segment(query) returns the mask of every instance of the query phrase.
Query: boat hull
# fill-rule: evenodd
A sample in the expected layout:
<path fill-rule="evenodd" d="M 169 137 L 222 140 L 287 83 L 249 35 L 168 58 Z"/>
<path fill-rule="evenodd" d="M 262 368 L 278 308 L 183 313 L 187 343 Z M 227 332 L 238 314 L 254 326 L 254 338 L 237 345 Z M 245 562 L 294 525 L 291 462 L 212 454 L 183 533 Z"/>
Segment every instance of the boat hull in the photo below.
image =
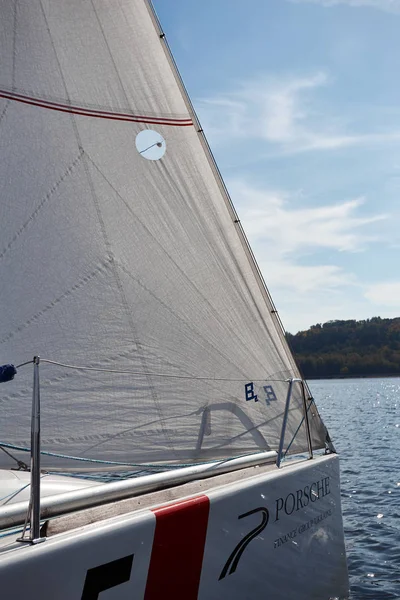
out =
<path fill-rule="evenodd" d="M 210 479 L 200 485 L 197 493 L 147 508 L 137 510 L 100 520 L 50 536 L 45 542 L 32 546 L 19 546 L 12 542 L 2 548 L 0 556 L 0 580 L 3 598 L 39 597 L 44 600 L 91 599 L 96 598 L 148 600 L 164 599 L 235 600 L 280 599 L 319 600 L 348 597 L 348 583 L 340 500 L 339 461 L 335 454 L 264 471 L 246 478 L 221 485 Z M 69 518 L 73 525 L 73 514 Z"/>

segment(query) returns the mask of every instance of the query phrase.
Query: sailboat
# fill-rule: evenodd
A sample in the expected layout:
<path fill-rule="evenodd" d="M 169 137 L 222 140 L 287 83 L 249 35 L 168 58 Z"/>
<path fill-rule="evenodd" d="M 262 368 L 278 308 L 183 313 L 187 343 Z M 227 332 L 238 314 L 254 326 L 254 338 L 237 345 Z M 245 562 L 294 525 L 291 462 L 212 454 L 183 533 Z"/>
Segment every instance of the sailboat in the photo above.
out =
<path fill-rule="evenodd" d="M 176 66 L 152 4 L 146 0 L 0 0 L 0 365 L 0 579 L 2 598 L 81 599 L 107 598 L 164 599 L 323 599 L 348 597 L 348 582 L 340 498 L 339 461 L 332 442 L 286 342 L 284 330 Z"/>

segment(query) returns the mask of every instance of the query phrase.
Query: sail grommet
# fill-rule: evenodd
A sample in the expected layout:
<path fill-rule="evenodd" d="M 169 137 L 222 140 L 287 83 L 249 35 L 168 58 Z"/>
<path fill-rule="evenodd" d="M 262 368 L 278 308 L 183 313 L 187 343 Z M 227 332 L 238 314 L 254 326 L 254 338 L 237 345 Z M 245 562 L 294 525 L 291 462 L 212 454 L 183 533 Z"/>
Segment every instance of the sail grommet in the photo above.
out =
<path fill-rule="evenodd" d="M 137 134 L 135 142 L 137 150 L 142 157 L 152 161 L 161 159 L 164 155 L 166 150 L 166 142 L 162 135 L 151 129 L 146 129 L 141 131 Z"/>

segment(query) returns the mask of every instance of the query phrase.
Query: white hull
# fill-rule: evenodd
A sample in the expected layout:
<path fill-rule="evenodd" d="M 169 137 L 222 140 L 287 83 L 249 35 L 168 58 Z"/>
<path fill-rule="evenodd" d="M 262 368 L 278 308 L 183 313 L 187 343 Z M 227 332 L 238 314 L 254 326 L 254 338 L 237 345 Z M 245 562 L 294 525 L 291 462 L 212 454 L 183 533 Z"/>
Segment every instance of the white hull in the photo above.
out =
<path fill-rule="evenodd" d="M 348 597 L 348 586 L 340 498 L 339 463 L 336 454 L 287 465 L 280 470 L 271 465 L 227 474 L 60 517 L 49 522 L 46 542 L 31 546 L 15 542 L 15 536 L 3 537 L 0 549 L 0 575 L 2 599 L 39 598 L 43 600 L 135 599 L 214 600 L 270 599 L 323 600 Z"/>

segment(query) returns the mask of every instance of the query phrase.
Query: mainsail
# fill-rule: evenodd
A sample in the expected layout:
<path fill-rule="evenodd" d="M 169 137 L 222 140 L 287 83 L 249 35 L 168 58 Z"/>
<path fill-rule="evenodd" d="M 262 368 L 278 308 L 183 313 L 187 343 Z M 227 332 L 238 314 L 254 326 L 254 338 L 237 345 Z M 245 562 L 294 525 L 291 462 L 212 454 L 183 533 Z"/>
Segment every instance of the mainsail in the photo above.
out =
<path fill-rule="evenodd" d="M 278 447 L 289 379 L 299 377 L 278 319 L 167 48 L 165 38 L 146 0 L 0 0 L 0 362 L 18 365 L 37 355 L 54 362 L 41 365 L 42 441 L 48 467 L 69 464 L 69 455 L 100 461 L 94 468 L 113 463 L 182 463 L 219 458 Z M 15 448 L 29 448 L 32 369 L 27 366 L 1 388 L 0 442 Z M 294 385 L 284 446 L 292 453 L 308 449 L 301 386 Z M 313 448 L 324 448 L 326 431 L 313 404 L 309 414 Z"/>

